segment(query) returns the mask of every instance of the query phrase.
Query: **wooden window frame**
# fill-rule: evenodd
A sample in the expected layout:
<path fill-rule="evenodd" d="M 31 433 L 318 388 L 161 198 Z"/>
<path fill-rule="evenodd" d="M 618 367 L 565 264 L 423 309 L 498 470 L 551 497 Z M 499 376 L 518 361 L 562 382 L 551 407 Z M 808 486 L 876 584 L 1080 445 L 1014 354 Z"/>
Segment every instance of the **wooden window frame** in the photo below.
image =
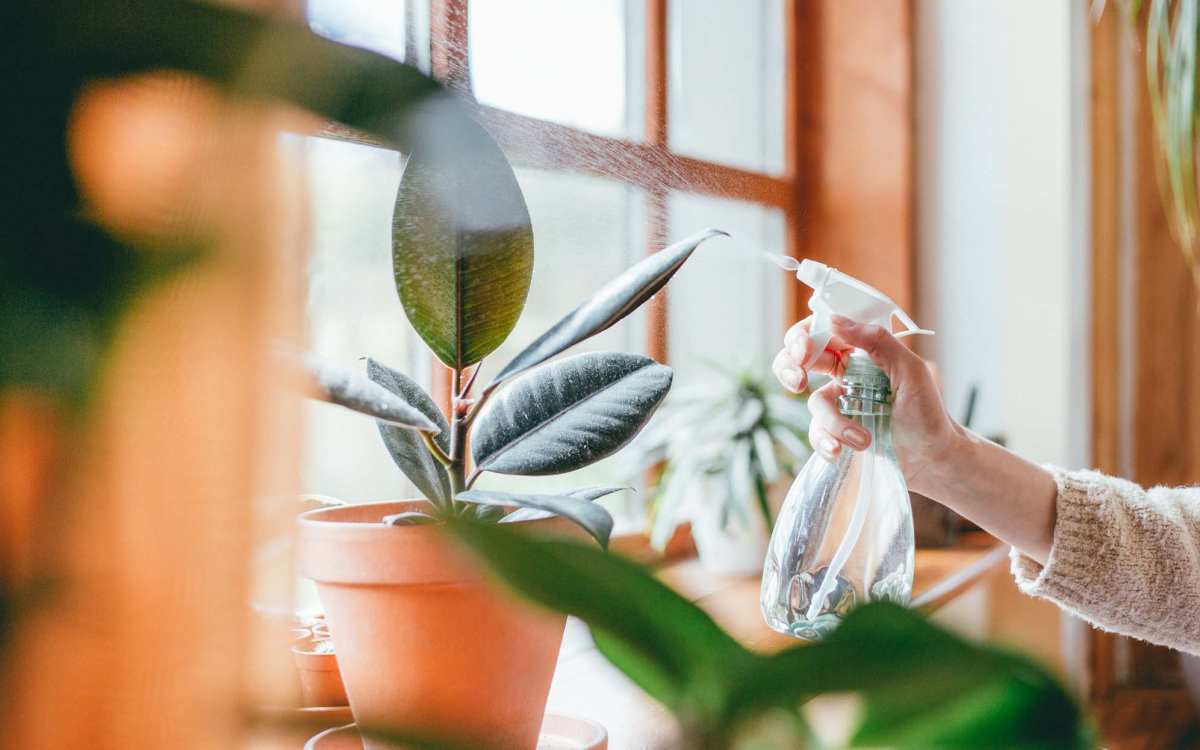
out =
<path fill-rule="evenodd" d="M 1090 275 L 1090 349 L 1091 465 L 1097 469 L 1148 486 L 1185 486 L 1200 483 L 1200 398 L 1194 386 L 1200 370 L 1200 296 L 1193 284 L 1189 268 L 1172 236 L 1155 170 L 1158 153 L 1145 85 L 1144 36 L 1145 20 L 1144 16 L 1130 22 L 1119 12 L 1106 12 L 1089 29 L 1091 242 Z M 1123 701 L 1168 698 L 1180 689 L 1178 655 L 1170 649 L 1094 629 L 1088 638 L 1087 681 L 1089 698 L 1098 706 L 1104 723 L 1121 722 Z"/>
<path fill-rule="evenodd" d="M 912 309 L 914 300 L 912 21 L 912 0 L 783 0 L 783 170 L 778 176 L 674 153 L 669 142 L 668 32 L 670 0 L 645 0 L 645 133 L 641 142 L 607 136 L 493 107 L 479 106 L 482 122 L 515 165 L 609 177 L 644 190 L 647 253 L 665 245 L 668 222 L 667 198 L 674 190 L 741 201 L 781 210 L 785 225 L 785 252 L 794 258 L 811 257 L 839 267 L 889 292 L 904 307 Z M 457 91 L 470 92 L 469 0 L 417 0 L 429 2 L 431 74 Z M 648 302 L 647 351 L 656 360 L 667 361 L 669 345 L 668 309 L 665 289 Z M 782 274 L 784 324 L 804 317 L 803 294 L 793 278 Z M 448 373 L 433 363 L 433 392 L 449 394 Z M 414 57 L 412 14 L 406 20 L 409 58 Z M 360 141 L 355 135 L 332 129 L 326 135 Z"/>
<path fill-rule="evenodd" d="M 785 221 L 795 203 L 797 170 L 787 168 L 781 177 L 673 153 L 668 138 L 669 117 L 668 50 L 669 17 L 668 0 L 645 0 L 645 72 L 644 89 L 645 133 L 642 142 L 607 136 L 493 107 L 480 106 L 483 122 L 512 162 L 517 166 L 605 176 L 641 189 L 645 194 L 647 253 L 661 249 L 667 240 L 668 214 L 667 199 L 672 191 L 683 191 L 743 201 L 784 210 Z M 470 90 L 469 0 L 431 0 L 430 44 L 433 77 L 462 92 Z M 649 301 L 646 328 L 648 354 L 659 361 L 667 361 L 669 326 L 665 289 Z M 785 111 L 796 105 L 796 97 L 784 90 Z M 784 3 L 791 10 L 798 4 Z"/>

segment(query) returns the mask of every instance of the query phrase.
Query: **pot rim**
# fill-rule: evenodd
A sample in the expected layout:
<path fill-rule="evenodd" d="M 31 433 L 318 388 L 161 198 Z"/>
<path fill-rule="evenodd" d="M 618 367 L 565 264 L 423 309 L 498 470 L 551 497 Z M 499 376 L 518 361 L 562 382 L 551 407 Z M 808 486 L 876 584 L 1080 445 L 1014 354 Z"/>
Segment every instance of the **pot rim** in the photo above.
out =
<path fill-rule="evenodd" d="M 296 668 L 306 671 L 325 672 L 340 672 L 336 652 L 315 652 L 292 646 L 291 651 Z"/>
<path fill-rule="evenodd" d="M 379 500 L 349 503 L 313 509 L 296 515 L 296 519 L 300 525 L 312 528 L 341 529 L 395 529 L 403 532 L 422 531 L 427 533 L 444 528 L 444 523 L 420 524 L 405 526 L 395 526 L 378 521 L 328 520 L 321 517 L 327 515 L 336 515 L 338 511 L 355 508 L 368 508 L 380 506 L 401 506 L 406 510 L 415 510 L 418 505 L 433 505 L 430 501 L 423 499 L 400 499 L 396 500 Z M 526 527 L 535 525 L 550 526 L 558 522 L 571 524 L 568 528 L 575 529 L 574 523 L 555 513 L 545 517 L 523 520 L 508 524 L 515 527 Z"/>
<path fill-rule="evenodd" d="M 296 517 L 299 523 L 307 525 L 312 524 L 321 524 L 328 527 L 381 528 L 393 528 L 403 530 L 423 529 L 429 526 L 441 526 L 436 524 L 405 526 L 394 526 L 378 521 L 325 520 L 320 516 L 327 515 L 334 515 L 349 508 L 368 508 L 376 506 L 413 505 L 431 505 L 430 501 L 423 499 L 398 499 L 396 500 L 381 500 L 363 502 L 347 503 L 314 509 L 300 513 Z"/>
<path fill-rule="evenodd" d="M 305 511 L 297 516 L 298 559 L 301 574 L 319 584 L 382 585 L 481 585 L 486 579 L 486 568 L 465 548 L 460 546 L 447 532 L 444 524 L 393 526 L 377 520 L 388 514 L 415 508 L 425 504 L 424 500 L 395 500 L 347 504 Z M 584 537 L 586 533 L 559 515 L 513 524 L 551 536 Z"/>

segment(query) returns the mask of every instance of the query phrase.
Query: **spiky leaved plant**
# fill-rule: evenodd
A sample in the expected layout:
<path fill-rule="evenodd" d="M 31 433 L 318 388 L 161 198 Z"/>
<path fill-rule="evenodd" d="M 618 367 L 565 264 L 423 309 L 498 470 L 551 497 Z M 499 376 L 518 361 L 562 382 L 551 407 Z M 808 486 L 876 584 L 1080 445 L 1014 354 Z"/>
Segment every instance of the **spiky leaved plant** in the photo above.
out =
<path fill-rule="evenodd" d="M 433 165 L 422 162 L 419 151 L 408 158 L 392 215 L 394 283 L 410 323 L 439 360 L 450 369 L 452 386 L 449 413 L 443 414 L 432 397 L 411 378 L 374 360 L 367 360 L 367 378 L 311 363 L 326 399 L 376 417 L 382 439 L 398 467 L 422 493 L 429 506 L 387 518 L 395 525 L 433 523 L 454 516 L 509 522 L 553 514 L 570 518 L 605 546 L 612 529 L 611 515 L 593 501 L 621 487 L 586 487 L 563 494 L 512 493 L 472 489 L 482 472 L 545 476 L 577 470 L 613 453 L 634 437 L 667 394 L 673 371 L 643 355 L 612 352 L 587 353 L 552 361 L 553 357 L 621 320 L 661 289 L 701 242 L 722 232 L 710 228 L 651 255 L 614 278 L 521 351 L 483 388 L 474 389 L 482 360 L 498 348 L 512 330 L 523 309 L 531 281 L 534 250 L 530 219 L 514 173 L 497 147 L 466 163 L 454 160 Z"/>
<path fill-rule="evenodd" d="M 747 513 L 760 513 L 768 531 L 773 523 L 768 496 L 769 487 L 782 476 L 794 474 L 811 453 L 807 440 L 809 414 L 803 401 L 781 393 L 756 372 L 718 369 L 722 379 L 670 395 L 657 422 L 638 437 L 630 453 L 636 452 L 633 475 L 658 464 L 662 470 L 651 490 L 654 515 L 651 539 L 656 548 L 664 548 L 681 519 L 681 507 L 706 488 L 711 495 L 704 501 L 721 504 L 720 523 L 723 529 L 731 518 L 747 518 Z"/>

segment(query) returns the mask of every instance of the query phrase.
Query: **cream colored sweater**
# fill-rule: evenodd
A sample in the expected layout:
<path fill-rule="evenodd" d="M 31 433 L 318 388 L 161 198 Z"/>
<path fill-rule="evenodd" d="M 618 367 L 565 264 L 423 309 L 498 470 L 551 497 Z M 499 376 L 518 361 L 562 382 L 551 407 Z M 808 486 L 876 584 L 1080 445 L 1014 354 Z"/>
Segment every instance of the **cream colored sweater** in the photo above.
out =
<path fill-rule="evenodd" d="M 1053 469 L 1058 484 L 1057 517 L 1049 560 L 1045 566 L 1013 549 L 1012 571 L 1022 592 L 1046 598 L 1101 628 L 1192 653 L 1200 653 L 1200 487 L 1144 489 L 1132 483 L 1089 471 L 1071 472 Z"/>

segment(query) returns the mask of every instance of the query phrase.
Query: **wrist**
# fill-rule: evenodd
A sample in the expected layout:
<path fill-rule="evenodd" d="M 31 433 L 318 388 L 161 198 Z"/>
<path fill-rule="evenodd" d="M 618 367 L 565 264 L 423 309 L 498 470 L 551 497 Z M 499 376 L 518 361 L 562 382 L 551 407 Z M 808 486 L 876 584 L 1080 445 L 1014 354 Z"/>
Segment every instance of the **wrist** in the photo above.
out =
<path fill-rule="evenodd" d="M 955 422 L 951 422 L 942 438 L 932 442 L 922 462 L 922 468 L 909 482 L 910 490 L 943 503 L 963 475 L 966 467 L 970 462 L 974 446 L 978 439 L 973 433 Z"/>

